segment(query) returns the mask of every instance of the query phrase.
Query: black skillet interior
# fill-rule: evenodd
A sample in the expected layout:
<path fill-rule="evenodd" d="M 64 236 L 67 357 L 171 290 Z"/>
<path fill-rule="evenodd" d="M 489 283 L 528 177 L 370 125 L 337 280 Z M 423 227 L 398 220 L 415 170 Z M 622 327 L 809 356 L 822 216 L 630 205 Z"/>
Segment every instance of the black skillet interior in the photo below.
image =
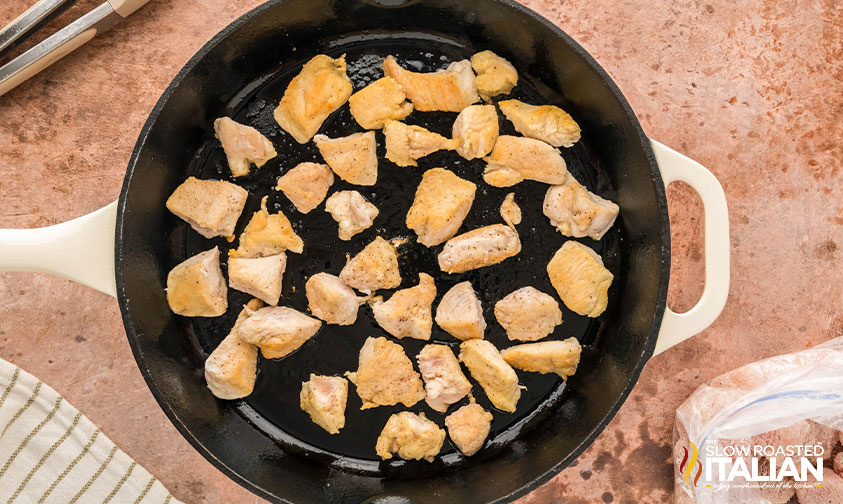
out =
<path fill-rule="evenodd" d="M 522 9 L 499 2 L 409 2 L 397 7 L 368 2 L 293 1 L 269 3 L 229 27 L 193 59 L 162 98 L 141 135 L 126 178 L 118 221 L 118 279 L 126 327 L 139 363 L 155 395 L 175 424 L 202 453 L 245 485 L 267 497 L 298 502 L 358 502 L 377 495 L 402 495 L 419 502 L 480 502 L 513 496 L 536 484 L 574 458 L 596 436 L 626 396 L 651 350 L 667 283 L 667 222 L 662 189 L 638 125 L 622 98 L 581 49 Z M 281 360 L 261 360 L 255 393 L 243 401 L 219 402 L 204 388 L 203 359 L 228 332 L 247 295 L 229 290 L 229 313 L 216 319 L 183 319 L 169 313 L 163 291 L 168 270 L 188 256 L 218 244 L 223 252 L 233 245 L 221 239 L 207 241 L 163 209 L 166 197 L 187 175 L 230 180 L 230 173 L 211 126 L 215 117 L 226 115 L 256 127 L 273 141 L 280 156 L 237 182 L 251 192 L 237 229 L 239 233 L 266 194 L 271 211 L 283 210 L 305 242 L 304 255 L 289 254 L 281 303 L 306 312 L 304 282 L 320 270 L 337 274 L 347 259 L 376 236 L 409 239 L 398 249 L 404 288 L 416 284 L 421 270 L 435 277 L 439 299 L 453 284 L 469 279 L 484 303 L 488 339 L 500 348 L 511 345 L 492 313 L 494 302 L 526 284 L 555 295 L 544 268 L 563 240 L 540 212 L 546 185 L 526 181 L 511 189 L 495 189 L 482 182 L 483 161 L 467 162 L 454 153 L 437 153 L 421 160 L 418 167 L 400 168 L 384 159 L 383 136 L 379 133 L 379 184 L 370 188 L 353 187 L 337 179 L 331 190 L 357 189 L 381 210 L 374 226 L 345 243 L 337 239 L 336 224 L 321 206 L 307 215 L 299 214 L 284 196 L 273 190 L 277 176 L 303 161 L 321 161 L 314 144 L 299 145 L 276 125 L 271 113 L 288 82 L 314 53 L 345 54 L 355 91 L 381 76 L 380 60 L 393 53 L 406 68 L 429 72 L 484 49 L 491 49 L 513 61 L 521 78 L 512 96 L 531 103 L 555 103 L 570 111 L 583 128 L 583 141 L 562 152 L 572 173 L 589 188 L 621 204 L 621 219 L 601 242 L 581 240 L 598 251 L 615 277 L 608 310 L 598 321 L 581 317 L 563 307 L 563 323 L 550 338 L 576 337 L 585 347 L 579 372 L 566 384 L 553 376 L 518 372 L 526 389 L 514 415 L 496 411 L 476 384 L 473 396 L 495 415 L 489 441 L 479 454 L 466 460 L 447 441 L 435 463 L 377 460 L 373 445 L 389 414 L 405 408 L 359 410 L 360 400 L 351 387 L 345 428 L 334 437 L 317 428 L 297 406 L 300 386 L 310 373 L 339 374 L 357 367 L 357 353 L 366 337 L 384 335 L 365 306 L 353 327 L 326 326 L 297 352 Z M 429 249 L 416 243 L 403 222 L 424 169 L 443 166 L 478 184 L 477 198 L 461 230 L 500 222 L 499 205 L 511 190 L 525 215 L 518 229 L 524 247 L 520 255 L 495 266 L 459 275 L 441 274 L 434 258 L 442 246 Z M 415 112 L 407 121 L 448 136 L 456 114 Z M 320 131 L 334 138 L 360 130 L 345 106 L 327 120 Z M 458 341 L 434 326 L 433 340 L 458 350 Z M 425 342 L 406 340 L 400 342 L 412 359 Z M 413 407 L 442 425 L 444 417 L 421 403 Z M 502 133 L 514 133 L 510 124 L 501 117 Z"/>

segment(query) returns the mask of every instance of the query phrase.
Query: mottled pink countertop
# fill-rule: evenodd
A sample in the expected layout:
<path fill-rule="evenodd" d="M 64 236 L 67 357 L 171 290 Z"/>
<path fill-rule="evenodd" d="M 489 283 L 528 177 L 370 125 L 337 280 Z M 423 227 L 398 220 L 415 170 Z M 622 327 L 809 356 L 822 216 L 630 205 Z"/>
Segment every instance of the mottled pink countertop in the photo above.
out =
<path fill-rule="evenodd" d="M 710 329 L 650 361 L 634 391 L 608 428 L 577 461 L 522 502 L 660 502 L 669 500 L 672 490 L 671 433 L 675 408 L 703 381 L 730 369 L 767 356 L 798 350 L 843 334 L 843 123 L 843 4 L 830 0 L 802 2 L 757 1 L 535 0 L 524 2 L 577 39 L 609 72 L 633 106 L 647 134 L 706 165 L 722 181 L 730 206 L 732 237 L 732 286 L 726 311 Z M 117 28 L 99 37 L 0 100 L 0 227 L 31 227 L 49 225 L 90 212 L 116 199 L 137 133 L 160 93 L 190 56 L 222 27 L 261 1 L 218 0 L 153 1 Z M 134 363 L 114 299 L 76 284 L 42 274 L 0 274 L 0 356 L 41 377 L 82 410 L 131 456 L 155 474 L 179 498 L 191 503 L 261 502 L 207 463 L 176 431 L 154 401 Z M 697 196 L 685 186 L 669 189 L 673 254 L 670 302 L 677 311 L 690 307 L 701 292 L 701 208 Z M 14 18 L 35 0 L 0 1 L 0 25 Z M 82 0 L 74 13 L 100 2 Z"/>

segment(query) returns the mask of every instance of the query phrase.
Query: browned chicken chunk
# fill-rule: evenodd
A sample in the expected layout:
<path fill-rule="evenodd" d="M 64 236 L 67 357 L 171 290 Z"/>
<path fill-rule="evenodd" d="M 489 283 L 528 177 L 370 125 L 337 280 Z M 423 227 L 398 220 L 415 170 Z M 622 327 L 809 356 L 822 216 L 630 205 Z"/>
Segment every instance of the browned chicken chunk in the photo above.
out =
<path fill-rule="evenodd" d="M 342 179 L 352 184 L 366 186 L 376 185 L 378 171 L 378 164 L 375 133 L 370 131 L 365 133 L 355 133 L 345 137 L 335 138 L 330 138 L 324 135 L 315 135 L 314 141 L 326 162 L 334 172 Z"/>
<path fill-rule="evenodd" d="M 252 393 L 256 379 L 257 359 L 258 347 L 243 341 L 236 335 L 242 321 L 246 319 L 252 311 L 259 309 L 263 305 L 260 300 L 252 299 L 243 309 L 238 316 L 234 325 L 230 332 L 205 361 L 204 370 L 207 386 L 217 398 L 229 400 L 243 398 Z"/>
<path fill-rule="evenodd" d="M 518 132 L 525 136 L 543 141 L 555 147 L 572 147 L 580 138 L 580 128 L 570 115 L 560 108 L 552 105 L 535 106 L 514 99 L 502 101 L 499 104 L 502 112 L 513 125 Z"/>
<path fill-rule="evenodd" d="M 401 282 L 397 254 L 395 247 L 381 237 L 377 237 L 347 263 L 339 275 L 340 279 L 347 285 L 368 294 L 380 289 L 391 289 L 399 286 Z"/>
<path fill-rule="evenodd" d="M 619 211 L 618 205 L 589 191 L 576 181 L 574 177 L 569 174 L 567 181 L 562 185 L 551 186 L 546 193 L 543 205 L 543 214 L 549 218 L 551 223 L 561 233 L 566 236 L 583 237 L 587 236 L 595 240 L 600 240 L 614 223 Z"/>
<path fill-rule="evenodd" d="M 471 105 L 461 111 L 453 125 L 451 137 L 459 143 L 455 148 L 458 154 L 464 158 L 469 160 L 484 157 L 491 152 L 498 137 L 499 128 L 497 111 L 493 105 Z"/>
<path fill-rule="evenodd" d="M 476 189 L 476 184 L 459 177 L 452 172 L 442 168 L 433 168 L 425 172 L 415 194 L 414 201 L 408 212 L 406 219 L 406 226 L 417 233 L 419 242 L 428 247 L 439 245 L 455 235 L 469 211 L 474 200 Z"/>
<path fill-rule="evenodd" d="M 235 257 L 264 257 L 278 254 L 287 250 L 300 254 L 303 250 L 303 242 L 293 229 L 291 223 L 281 211 L 275 214 L 269 214 L 266 207 L 267 196 L 261 201 L 261 209 L 255 213 L 241 234 L 238 249 L 229 251 L 229 255 Z"/>
<path fill-rule="evenodd" d="M 580 359 L 581 347 L 577 339 L 572 337 L 562 341 L 548 341 L 518 345 L 502 350 L 501 355 L 506 362 L 517 369 L 545 374 L 554 373 L 565 379 L 575 373 Z"/>
<path fill-rule="evenodd" d="M 548 274 L 551 282 L 565 305 L 574 312 L 589 317 L 597 317 L 606 309 L 608 302 L 608 297 L 607 293 L 613 279 L 612 273 L 604 267 L 602 259 L 593 249 L 574 241 L 567 241 L 553 256 L 547 267 Z"/>
<path fill-rule="evenodd" d="M 277 305 L 282 291 L 282 277 L 286 267 L 286 254 L 282 252 L 273 256 L 250 258 L 230 257 L 228 263 L 229 286 L 236 290 L 250 294 L 270 305 Z"/>
<path fill-rule="evenodd" d="M 445 422 L 450 438 L 461 452 L 467 456 L 473 455 L 479 451 L 488 436 L 493 416 L 481 406 L 473 402 L 463 406 L 446 417 Z"/>
<path fill-rule="evenodd" d="M 493 344 L 485 340 L 473 339 L 461 343 L 459 358 L 467 367 L 472 377 L 479 383 L 494 406 L 503 411 L 514 412 L 521 393 L 517 375 L 513 369 L 501 356 Z"/>
<path fill-rule="evenodd" d="M 417 166 L 417 160 L 439 150 L 453 150 L 459 142 L 452 140 L 419 126 L 406 124 L 398 121 L 387 120 L 383 132 L 385 136 L 386 158 L 399 166 Z"/>
<path fill-rule="evenodd" d="M 494 312 L 497 320 L 506 331 L 509 339 L 523 341 L 535 341 L 545 337 L 553 332 L 556 326 L 562 323 L 562 313 L 555 298 L 529 286 L 517 290 L 506 296 L 495 304 Z"/>
<path fill-rule="evenodd" d="M 521 223 L 522 217 L 522 213 L 520 208 L 514 199 L 514 193 L 508 193 L 501 204 L 500 211 L 501 216 L 508 226 L 512 228 Z"/>
<path fill-rule="evenodd" d="M 277 155 L 272 143 L 255 128 L 241 124 L 227 117 L 222 117 L 215 120 L 214 125 L 215 135 L 220 141 L 225 152 L 231 173 L 235 177 L 248 175 L 252 163 L 259 168 Z"/>
<path fill-rule="evenodd" d="M 336 434 L 345 426 L 345 413 L 348 391 L 348 383 L 345 378 L 334 376 L 321 376 L 311 373 L 308 381 L 302 383 L 302 388 L 300 394 L 300 408 L 310 416 L 312 421 L 331 434 Z"/>
<path fill-rule="evenodd" d="M 325 206 L 326 210 L 339 225 L 338 233 L 341 240 L 349 240 L 355 235 L 372 226 L 374 220 L 379 213 L 378 209 L 357 191 L 338 191 L 328 198 Z"/>
<path fill-rule="evenodd" d="M 517 85 L 518 79 L 518 75 L 516 70 L 510 62 L 491 51 L 487 50 L 474 54 L 471 59 L 471 65 L 476 75 L 476 84 L 479 94 L 484 100 L 489 101 L 492 97 L 504 94 L 509 94 L 513 88 Z"/>
<path fill-rule="evenodd" d="M 311 313 L 318 318 L 330 324 L 343 325 L 355 324 L 360 304 L 368 298 L 359 298 L 351 288 L 345 285 L 337 276 L 322 272 L 310 277 L 306 283 L 306 295 Z"/>
<path fill-rule="evenodd" d="M 490 185 L 497 187 L 510 187 L 524 180 L 533 180 L 550 184 L 562 184 L 566 180 L 568 173 L 565 161 L 557 149 L 542 141 L 524 137 L 501 135 L 496 142 L 491 154 L 484 159 L 487 163 L 483 178 Z"/>
<path fill-rule="evenodd" d="M 436 288 L 432 277 L 425 273 L 419 273 L 419 284 L 413 287 L 396 291 L 389 300 L 383 301 L 379 299 L 374 301 L 372 308 L 375 320 L 383 329 L 396 338 L 410 337 L 415 339 L 430 340 L 433 321 L 431 311 L 431 306 L 436 295 Z"/>
<path fill-rule="evenodd" d="M 411 407 L 426 396 L 420 376 L 413 368 L 412 363 L 401 346 L 382 337 L 368 337 L 360 351 L 357 372 L 347 372 L 346 376 L 356 385 L 357 392 L 362 401 L 361 410 L 381 406 L 391 406 L 400 403 L 407 407 Z"/>
<path fill-rule="evenodd" d="M 444 330 L 459 340 L 478 339 L 483 339 L 486 325 L 480 300 L 469 282 L 465 281 L 457 284 L 449 290 L 442 298 L 437 308 L 435 319 L 436 323 Z"/>
<path fill-rule="evenodd" d="M 234 184 L 223 181 L 201 180 L 194 177 L 189 177 L 172 194 L 166 202 L 166 207 L 174 214 L 187 222 L 193 229 L 206 238 L 212 238 L 218 236 L 228 237 L 233 236 L 236 224 L 245 205 L 249 192 Z"/>
<path fill-rule="evenodd" d="M 238 336 L 243 340 L 259 347 L 263 356 L 269 359 L 281 358 L 295 351 L 318 332 L 323 322 L 288 307 L 266 307 L 255 311 L 242 323 L 238 330 Z"/>
<path fill-rule="evenodd" d="M 382 129 L 387 119 L 404 120 L 413 110 L 413 104 L 406 101 L 406 96 L 404 92 L 395 80 L 389 77 L 383 77 L 368 85 L 359 91 L 355 92 L 349 99 L 350 111 L 355 120 L 365 129 Z"/>
<path fill-rule="evenodd" d="M 469 61 L 465 60 L 451 63 L 446 69 L 430 73 L 419 73 L 406 70 L 399 65 L 393 56 L 388 56 L 383 63 L 383 67 L 385 74 L 393 79 L 400 85 L 407 97 L 418 111 L 436 111 L 459 112 L 469 105 L 478 101 L 479 97 L 475 83 L 475 77 Z"/>
<path fill-rule="evenodd" d="M 465 376 L 456 357 L 451 349 L 447 345 L 429 344 L 422 348 L 417 358 L 420 371 L 425 383 L 426 401 L 430 407 L 437 411 L 444 413 L 450 405 L 459 401 L 471 391 L 471 384 Z"/>
<path fill-rule="evenodd" d="M 318 163 L 305 162 L 297 165 L 278 179 L 276 189 L 282 191 L 300 213 L 306 214 L 316 208 L 325 198 L 329 189 L 334 181 L 333 173 L 327 165 Z"/>
<path fill-rule="evenodd" d="M 216 317 L 224 314 L 227 309 L 227 286 L 219 265 L 219 248 L 214 248 L 195 255 L 174 267 L 169 273 L 167 279 L 167 301 L 172 311 L 179 315 L 191 317 Z"/>
<path fill-rule="evenodd" d="M 426 418 L 423 413 L 417 414 L 405 411 L 391 415 L 377 440 L 376 449 L 377 454 L 384 460 L 391 459 L 394 453 L 404 460 L 417 460 L 424 459 L 431 463 L 434 457 L 439 453 L 444 442 L 446 433 L 434 422 Z"/>
<path fill-rule="evenodd" d="M 521 245 L 517 232 L 504 224 L 496 224 L 472 230 L 454 237 L 447 241 L 442 251 L 438 256 L 438 262 L 441 270 L 448 273 L 459 273 L 499 263 L 506 259 L 520 253 Z"/>

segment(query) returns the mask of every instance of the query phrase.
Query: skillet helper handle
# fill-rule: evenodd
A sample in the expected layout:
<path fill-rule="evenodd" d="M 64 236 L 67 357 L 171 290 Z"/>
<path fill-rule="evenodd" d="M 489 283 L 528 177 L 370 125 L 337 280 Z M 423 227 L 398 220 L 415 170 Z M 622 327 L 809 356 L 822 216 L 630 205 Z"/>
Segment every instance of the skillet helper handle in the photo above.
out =
<path fill-rule="evenodd" d="M 654 140 L 650 141 L 666 187 L 673 182 L 681 181 L 687 183 L 700 195 L 704 208 L 704 220 L 705 284 L 703 292 L 697 304 L 685 313 L 677 313 L 666 307 L 654 352 L 656 355 L 702 331 L 712 324 L 721 313 L 727 301 L 730 281 L 730 240 L 728 210 L 725 194 L 720 183 L 710 171 L 697 162 Z"/>
<path fill-rule="evenodd" d="M 19 271 L 44 272 L 63 277 L 93 288 L 116 298 L 116 289 L 114 263 L 115 232 L 117 209 L 116 201 L 100 209 L 72 220 L 47 227 L 31 229 L 0 229 L 0 271 Z"/>

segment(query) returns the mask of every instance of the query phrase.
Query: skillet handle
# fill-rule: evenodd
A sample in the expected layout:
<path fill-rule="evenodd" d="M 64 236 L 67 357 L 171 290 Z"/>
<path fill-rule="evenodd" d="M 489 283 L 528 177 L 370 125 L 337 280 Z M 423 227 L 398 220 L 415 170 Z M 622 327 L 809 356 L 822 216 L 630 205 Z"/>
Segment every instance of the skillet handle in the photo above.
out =
<path fill-rule="evenodd" d="M 685 313 L 676 313 L 666 307 L 654 352 L 656 355 L 702 331 L 712 324 L 721 313 L 727 301 L 730 279 L 730 238 L 727 202 L 722 186 L 712 173 L 700 164 L 652 139 L 651 144 L 663 178 L 665 187 L 676 181 L 686 182 L 700 195 L 704 208 L 704 218 L 705 284 L 703 292 L 697 304 Z"/>
<path fill-rule="evenodd" d="M 117 208 L 116 201 L 98 210 L 66 222 L 42 228 L 28 229 L 0 229 L 0 271 L 22 271 L 45 272 L 63 277 L 93 288 L 116 298 L 116 289 L 114 263 L 115 232 Z"/>

